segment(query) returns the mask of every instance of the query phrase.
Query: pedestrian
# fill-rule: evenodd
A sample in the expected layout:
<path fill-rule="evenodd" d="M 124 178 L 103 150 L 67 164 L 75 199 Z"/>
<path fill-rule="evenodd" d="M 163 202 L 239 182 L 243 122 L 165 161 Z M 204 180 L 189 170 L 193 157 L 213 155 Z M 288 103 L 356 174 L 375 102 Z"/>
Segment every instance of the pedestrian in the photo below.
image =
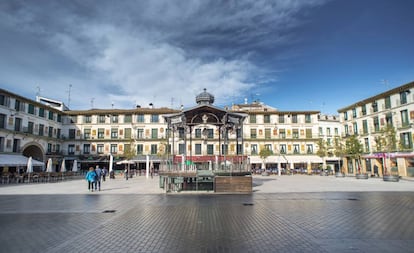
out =
<path fill-rule="evenodd" d="M 379 177 L 378 170 L 378 166 L 376 165 L 374 165 L 374 175 L 375 177 Z"/>
<path fill-rule="evenodd" d="M 128 170 L 129 169 L 125 168 L 124 173 L 126 180 L 128 180 Z"/>
<path fill-rule="evenodd" d="M 101 188 L 101 185 L 102 171 L 97 164 L 95 170 L 96 175 L 95 190 L 99 190 L 100 192 Z"/>
<path fill-rule="evenodd" d="M 106 176 L 108 172 L 106 168 L 107 167 L 103 167 L 102 172 L 102 177 L 103 181 L 106 181 Z"/>
<path fill-rule="evenodd" d="M 85 178 L 87 180 L 88 184 L 88 190 L 93 192 L 95 183 L 96 182 L 96 178 L 97 176 L 95 171 L 93 167 L 90 167 L 89 170 L 86 175 Z"/>

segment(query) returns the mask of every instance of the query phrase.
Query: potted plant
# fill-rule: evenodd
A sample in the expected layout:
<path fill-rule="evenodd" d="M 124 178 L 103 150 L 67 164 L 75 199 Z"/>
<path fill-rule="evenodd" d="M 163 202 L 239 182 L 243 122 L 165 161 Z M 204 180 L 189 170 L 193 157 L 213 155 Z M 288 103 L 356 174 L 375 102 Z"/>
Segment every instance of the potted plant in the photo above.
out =
<path fill-rule="evenodd" d="M 268 156 L 273 155 L 273 151 L 268 148 L 264 146 L 262 146 L 260 151 L 259 154 L 259 155 L 263 162 L 264 170 L 262 173 L 262 176 L 267 176 L 269 175 L 267 171 L 266 170 L 266 161 L 267 157 L 270 157 Z"/>
<path fill-rule="evenodd" d="M 342 160 L 345 152 L 342 140 L 340 137 L 336 137 L 334 140 L 334 155 L 338 157 L 339 157 L 338 168 L 340 169 L 335 174 L 336 177 L 345 177 L 345 170 L 343 166 L 340 164 L 344 164 Z"/>
<path fill-rule="evenodd" d="M 347 156 L 351 159 L 355 161 L 355 164 L 357 168 L 356 177 L 358 179 L 368 179 L 368 175 L 367 173 L 362 171 L 361 160 L 361 155 L 363 152 L 363 146 L 360 142 L 357 137 L 357 135 L 351 135 L 350 137 L 346 139 L 346 150 Z"/>
<path fill-rule="evenodd" d="M 382 155 L 384 169 L 383 172 L 383 181 L 399 182 L 399 177 L 398 168 L 396 162 L 391 161 L 390 157 L 390 153 L 395 151 L 397 146 L 396 131 L 394 127 L 390 124 L 387 124 L 380 132 L 381 135 L 377 136 L 375 140 L 377 148 L 377 151 L 382 152 L 383 156 Z M 387 157 L 388 155 L 390 165 L 390 169 L 388 171 L 387 164 Z"/>

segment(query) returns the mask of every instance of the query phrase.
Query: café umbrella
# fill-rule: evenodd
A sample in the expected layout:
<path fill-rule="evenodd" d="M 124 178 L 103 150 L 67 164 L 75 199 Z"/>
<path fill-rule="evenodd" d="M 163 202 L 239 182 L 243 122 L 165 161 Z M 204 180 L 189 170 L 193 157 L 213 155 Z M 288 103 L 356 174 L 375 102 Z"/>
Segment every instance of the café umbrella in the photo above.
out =
<path fill-rule="evenodd" d="M 30 182 L 30 175 L 33 171 L 33 166 L 32 157 L 29 157 L 28 160 L 27 164 L 27 168 L 26 172 L 28 173 L 28 182 Z"/>
<path fill-rule="evenodd" d="M 59 171 L 63 172 L 66 172 L 65 159 L 63 159 L 61 166 L 61 170 Z"/>
<path fill-rule="evenodd" d="M 49 158 L 47 163 L 46 172 L 50 173 L 53 172 L 53 163 L 51 158 Z"/>
<path fill-rule="evenodd" d="M 74 160 L 72 170 L 73 172 L 77 172 L 78 170 L 77 160 Z"/>

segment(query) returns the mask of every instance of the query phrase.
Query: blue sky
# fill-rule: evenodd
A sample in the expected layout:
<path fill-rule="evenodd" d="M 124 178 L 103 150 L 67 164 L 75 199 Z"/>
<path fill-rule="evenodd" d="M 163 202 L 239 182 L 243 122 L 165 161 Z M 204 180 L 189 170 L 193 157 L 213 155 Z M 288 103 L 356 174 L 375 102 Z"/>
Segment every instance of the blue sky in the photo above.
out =
<path fill-rule="evenodd" d="M 195 105 L 195 96 L 205 88 L 215 96 L 217 107 L 247 101 L 257 100 L 281 110 L 318 110 L 330 114 L 336 114 L 338 109 L 392 88 L 414 81 L 414 14 L 414 0 L 351 0 L 347 1 L 311 0 L 304 1 L 286 0 L 265 1 L 261 0 L 218 1 L 199 0 L 183 1 L 178 0 L 126 1 L 121 2 L 84 0 L 80 1 L 7 1 L 0 1 L 0 32 L 3 36 L 0 42 L 0 87 L 33 99 L 36 94 L 65 102 L 72 109 L 109 108 L 132 108 L 136 105 L 147 106 L 152 103 L 157 107 L 190 107 Z"/>

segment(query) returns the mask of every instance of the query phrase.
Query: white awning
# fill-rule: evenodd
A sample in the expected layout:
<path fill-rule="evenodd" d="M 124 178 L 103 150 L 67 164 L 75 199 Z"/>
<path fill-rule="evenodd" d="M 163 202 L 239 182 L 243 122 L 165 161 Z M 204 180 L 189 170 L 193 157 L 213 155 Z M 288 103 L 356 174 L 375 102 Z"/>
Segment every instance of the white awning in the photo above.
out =
<path fill-rule="evenodd" d="M 27 166 L 28 160 L 29 158 L 22 155 L 1 154 L 0 154 L 0 166 L 3 167 L 10 166 L 8 167 Z M 33 166 L 44 166 L 44 163 L 40 161 L 33 159 L 32 160 Z"/>
<path fill-rule="evenodd" d="M 294 155 L 274 156 L 274 155 L 266 158 L 266 163 L 322 163 L 323 161 L 321 157 L 314 155 Z M 251 156 L 250 159 L 250 163 L 261 163 L 264 161 L 258 156 Z"/>

